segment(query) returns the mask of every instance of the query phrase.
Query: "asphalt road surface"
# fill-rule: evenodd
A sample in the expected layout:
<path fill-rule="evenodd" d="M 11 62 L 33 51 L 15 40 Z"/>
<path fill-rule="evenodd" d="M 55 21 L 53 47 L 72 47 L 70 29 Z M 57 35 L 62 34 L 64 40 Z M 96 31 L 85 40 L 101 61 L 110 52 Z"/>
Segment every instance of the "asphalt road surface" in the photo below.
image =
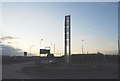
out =
<path fill-rule="evenodd" d="M 52 69 L 49 71 L 42 72 L 38 69 L 39 70 L 35 69 L 34 64 L 34 62 L 28 62 L 26 63 L 12 64 L 6 65 L 8 64 L 4 64 L 2 67 L 2 79 L 118 79 L 118 70 L 117 66 L 113 65 L 109 64 L 111 65 L 105 65 L 107 64 L 100 66 L 93 65 L 93 67 L 94 68 L 90 69 L 87 67 L 75 67 L 74 69 L 70 70 L 56 70 Z M 23 69 L 22 71 L 20 70 Z M 27 70 L 24 70 L 25 69 Z"/>
<path fill-rule="evenodd" d="M 21 68 L 25 67 L 34 66 L 34 62 L 29 62 L 25 63 L 11 64 L 7 65 L 7 64 L 2 65 L 2 79 L 36 79 L 32 76 L 23 74 L 24 73 L 20 72 Z"/>

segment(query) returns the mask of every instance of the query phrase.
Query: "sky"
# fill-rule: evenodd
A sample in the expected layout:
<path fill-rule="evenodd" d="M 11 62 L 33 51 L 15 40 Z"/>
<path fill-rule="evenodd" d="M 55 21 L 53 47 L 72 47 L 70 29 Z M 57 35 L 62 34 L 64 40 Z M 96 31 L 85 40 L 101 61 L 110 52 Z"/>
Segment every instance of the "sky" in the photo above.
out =
<path fill-rule="evenodd" d="M 3 2 L 119 2 L 119 0 L 43 0 L 45 1 L 41 0 L 0 0 Z"/>
<path fill-rule="evenodd" d="M 1 38 L 3 42 L 1 43 L 5 46 L 11 47 L 17 49 L 21 49 L 22 51 L 26 51 L 30 54 L 30 47 L 31 49 L 31 53 L 34 53 L 35 55 L 39 55 L 39 49 L 41 48 L 45 48 L 46 46 L 50 46 L 51 48 L 51 53 L 53 53 L 54 51 L 54 45 L 55 43 L 55 56 L 58 56 L 63 55 L 64 51 L 64 16 L 68 14 L 72 15 L 71 16 L 71 25 L 72 31 L 71 35 L 72 47 L 72 54 L 80 54 L 82 45 L 83 45 L 84 53 L 88 53 L 86 52 L 92 53 L 101 52 L 105 54 L 113 54 L 117 53 L 118 29 L 118 3 L 116 2 L 3 2 L 2 5 L 2 27 L 0 27 L 0 32 Z M 43 39 L 43 41 L 40 40 Z M 84 40 L 83 42 L 81 41 Z"/>

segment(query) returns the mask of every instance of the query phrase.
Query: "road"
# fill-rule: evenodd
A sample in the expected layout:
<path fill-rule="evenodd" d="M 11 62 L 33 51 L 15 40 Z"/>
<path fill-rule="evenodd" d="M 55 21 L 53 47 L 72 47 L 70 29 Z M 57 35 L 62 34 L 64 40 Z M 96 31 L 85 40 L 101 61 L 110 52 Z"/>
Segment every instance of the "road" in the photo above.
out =
<path fill-rule="evenodd" d="M 35 77 L 28 75 L 26 75 L 21 72 L 20 73 L 21 68 L 28 66 L 26 67 L 33 66 L 34 66 L 34 62 L 29 62 L 25 63 L 11 64 L 7 65 L 7 64 L 2 65 L 2 79 L 35 79 Z"/>
<path fill-rule="evenodd" d="M 64 71 L 62 70 L 57 72 L 57 69 L 56 71 L 54 70 L 53 69 L 53 73 L 46 72 L 46 74 L 44 71 L 43 75 L 40 71 L 37 72 L 32 69 L 28 68 L 31 67 L 35 66 L 34 65 L 34 62 L 28 62 L 26 63 L 12 64 L 6 65 L 8 64 L 4 64 L 2 67 L 2 78 L 5 79 L 54 79 L 52 78 L 57 79 L 61 79 L 59 78 L 63 79 L 61 78 L 66 79 L 116 79 L 118 78 L 117 74 L 118 75 L 117 73 L 118 69 L 117 71 L 117 66 L 111 65 L 106 66 L 106 65 L 101 66 L 99 67 L 98 65 L 98 68 L 94 67 L 92 67 L 96 69 L 82 68 L 82 66 L 80 70 L 79 68 L 78 71 L 77 70 L 77 69 L 72 70 L 74 71 L 69 70 L 71 71 L 66 70 Z M 26 68 L 24 67 L 28 67 L 27 70 L 31 72 L 26 73 L 28 72 L 21 72 L 21 68 Z M 79 74 L 75 73 L 75 70 L 77 72 L 79 72 L 77 73 Z"/>

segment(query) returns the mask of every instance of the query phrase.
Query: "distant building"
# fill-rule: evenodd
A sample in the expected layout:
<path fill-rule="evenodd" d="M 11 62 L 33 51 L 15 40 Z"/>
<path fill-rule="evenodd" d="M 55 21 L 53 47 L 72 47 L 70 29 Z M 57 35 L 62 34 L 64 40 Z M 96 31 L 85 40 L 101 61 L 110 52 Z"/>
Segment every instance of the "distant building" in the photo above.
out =
<path fill-rule="evenodd" d="M 27 52 L 24 52 L 24 56 L 27 56 Z"/>

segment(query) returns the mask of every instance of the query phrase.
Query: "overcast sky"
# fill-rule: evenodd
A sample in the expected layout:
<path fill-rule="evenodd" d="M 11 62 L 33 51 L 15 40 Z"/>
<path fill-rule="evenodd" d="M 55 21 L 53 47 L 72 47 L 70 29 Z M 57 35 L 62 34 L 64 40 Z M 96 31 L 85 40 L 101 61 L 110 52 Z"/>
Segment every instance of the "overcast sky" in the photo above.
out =
<path fill-rule="evenodd" d="M 72 53 L 81 53 L 82 40 L 84 40 L 83 44 L 84 48 L 84 52 L 94 53 L 99 51 L 103 53 L 116 53 L 117 51 L 118 30 L 118 9 L 117 2 L 89 2 L 62 2 L 57 3 L 53 2 L 49 3 L 37 2 L 18 2 L 20 3 L 14 2 L 5 2 L 3 3 L 2 4 L 2 27 L 0 31 L 0 33 L 1 31 L 3 36 L 13 37 L 13 38 L 5 40 L 4 39 L 4 44 L 10 45 L 11 46 L 15 48 L 18 48 L 24 51 L 30 52 L 30 45 L 33 54 L 34 52 L 37 56 L 39 54 L 40 42 L 41 39 L 43 39 L 42 43 L 41 41 L 41 48 L 45 48 L 45 46 L 50 46 L 51 48 L 51 52 L 53 52 L 53 45 L 51 45 L 51 43 L 55 44 L 55 47 L 56 55 L 62 55 L 59 53 L 63 53 L 64 45 L 64 39 L 63 41 L 64 35 L 64 17 L 66 14 L 70 14 L 71 16 L 72 38 Z"/>

